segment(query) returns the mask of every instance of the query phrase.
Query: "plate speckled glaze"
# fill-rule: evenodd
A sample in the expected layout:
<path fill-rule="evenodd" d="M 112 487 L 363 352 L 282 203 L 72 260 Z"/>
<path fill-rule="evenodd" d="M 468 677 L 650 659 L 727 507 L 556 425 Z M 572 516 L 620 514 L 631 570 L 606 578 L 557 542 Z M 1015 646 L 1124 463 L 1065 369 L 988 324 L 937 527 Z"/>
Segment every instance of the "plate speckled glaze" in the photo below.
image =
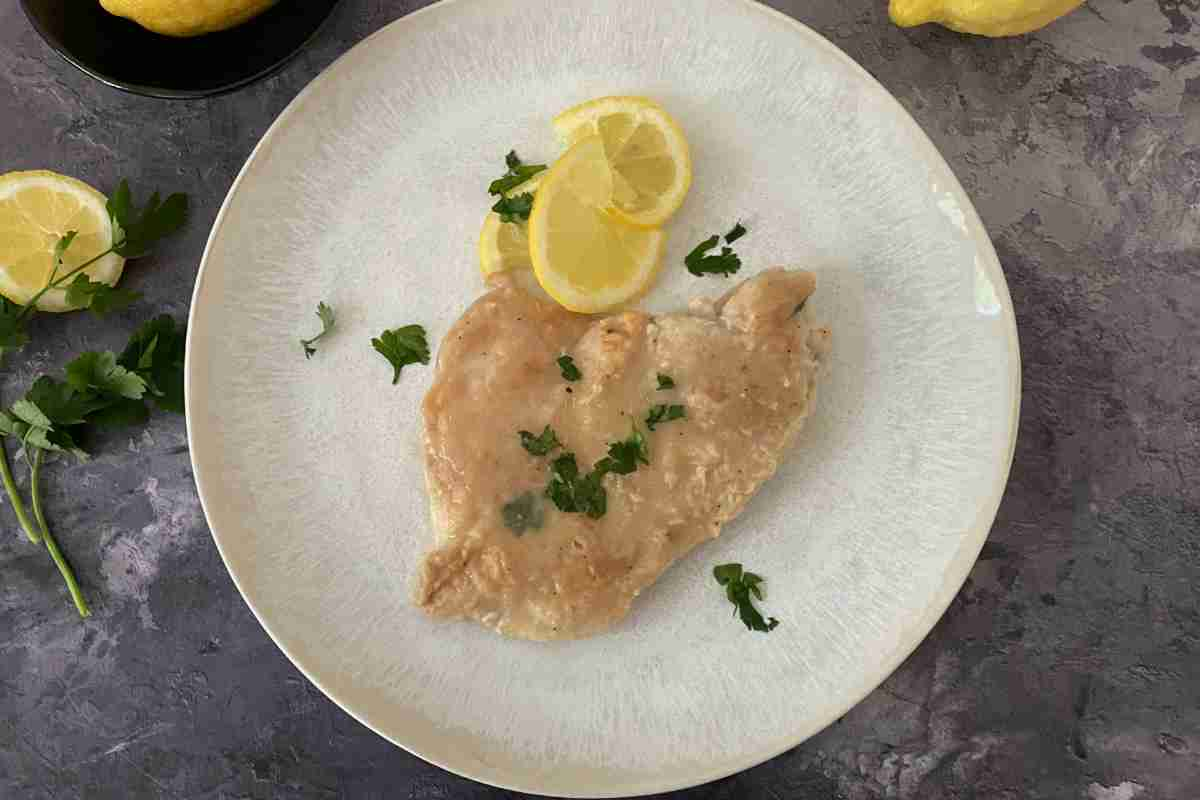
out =
<path fill-rule="evenodd" d="M 208 242 L 191 310 L 187 371 L 188 438 L 201 499 L 221 555 L 252 610 L 287 655 L 326 694 L 373 730 L 437 765 L 484 782 L 526 791 L 571 796 L 623 796 L 699 784 L 754 765 L 817 733 L 879 684 L 926 635 L 961 585 L 992 524 L 1011 462 L 1018 415 L 1020 358 L 1008 289 L 988 237 L 953 174 L 911 118 L 870 76 L 823 38 L 783 15 L 742 0 L 705 0 L 648 14 L 645 0 L 457 0 L 403 18 L 352 49 L 300 94 L 265 135 L 230 191 Z M 796 450 L 740 518 L 645 591 L 625 623 L 598 639 L 547 644 L 504 640 L 474 624 L 434 622 L 408 603 L 414 568 L 432 540 L 423 481 L 420 406 L 433 369 L 408 366 L 397 387 L 368 340 L 386 327 L 421 322 L 435 344 L 481 289 L 474 246 L 489 201 L 484 192 L 511 147 L 532 161 L 556 156 L 549 118 L 572 103 L 615 92 L 660 98 L 688 132 L 695 165 L 693 192 L 669 228 L 666 265 L 644 308 L 680 309 L 693 295 L 722 292 L 731 281 L 690 277 L 681 262 L 691 245 L 742 218 L 751 232 L 737 244 L 749 274 L 777 263 L 812 268 L 820 278 L 813 311 L 834 329 L 832 373 Z M 740 560 L 767 578 L 766 610 L 782 622 L 769 636 L 743 630 L 711 576 L 713 564 Z M 318 330 L 314 307 L 322 299 L 339 311 L 338 329 L 307 362 L 297 340 Z"/>

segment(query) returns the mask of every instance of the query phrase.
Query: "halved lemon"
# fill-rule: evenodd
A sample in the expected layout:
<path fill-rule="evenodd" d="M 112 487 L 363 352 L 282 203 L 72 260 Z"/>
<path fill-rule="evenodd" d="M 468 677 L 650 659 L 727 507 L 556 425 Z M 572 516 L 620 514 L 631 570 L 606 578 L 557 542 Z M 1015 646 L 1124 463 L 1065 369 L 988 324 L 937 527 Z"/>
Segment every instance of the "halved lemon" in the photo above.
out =
<path fill-rule="evenodd" d="M 59 239 L 72 229 L 78 234 L 65 253 L 57 274 L 62 275 L 112 246 L 114 231 L 106 207 L 107 197 L 82 181 L 49 171 L 21 171 L 0 175 L 0 293 L 16 303 L 25 304 L 45 285 L 54 268 L 54 248 Z M 93 280 L 115 285 L 122 272 L 125 258 L 110 252 L 83 271 Z M 38 300 L 38 310 L 58 312 L 73 310 L 66 302 L 66 291 L 60 288 L 49 291 Z"/>
<path fill-rule="evenodd" d="M 660 264 L 665 235 L 660 229 L 646 229 L 628 225 L 611 212 L 609 200 L 612 195 L 614 179 L 601 137 L 593 136 L 579 140 L 546 172 L 535 197 L 528 228 L 530 256 L 538 282 L 556 301 L 573 312 L 592 313 L 604 311 L 632 300 L 651 286 Z"/>
<path fill-rule="evenodd" d="M 680 126 L 662 107 L 648 98 L 632 96 L 612 96 L 595 99 L 561 112 L 553 121 L 555 132 L 570 146 L 588 137 L 599 136 L 613 174 L 610 202 L 616 215 L 630 224 L 642 227 L 659 227 L 681 206 L 691 184 L 692 174 L 689 146 Z"/>

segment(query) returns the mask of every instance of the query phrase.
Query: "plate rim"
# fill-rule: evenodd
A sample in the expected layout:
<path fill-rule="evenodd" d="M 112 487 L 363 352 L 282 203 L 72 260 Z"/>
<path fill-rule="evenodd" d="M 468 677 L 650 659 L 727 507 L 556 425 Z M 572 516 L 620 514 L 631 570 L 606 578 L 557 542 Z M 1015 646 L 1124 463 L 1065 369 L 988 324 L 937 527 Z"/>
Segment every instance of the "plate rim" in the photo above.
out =
<path fill-rule="evenodd" d="M 919 616 L 906 621 L 902 644 L 886 656 L 854 692 L 848 692 L 844 702 L 816 723 L 806 724 L 801 732 L 784 735 L 772 745 L 701 773 L 640 778 L 620 787 L 583 780 L 569 788 L 538 786 L 536 778 L 525 780 L 519 775 L 486 775 L 405 744 L 370 721 L 338 696 L 286 647 L 247 594 L 226 553 L 209 511 L 210 503 L 205 480 L 197 466 L 193 405 L 196 396 L 193 356 L 194 323 L 212 249 L 234 197 L 258 157 L 313 94 L 326 84 L 352 52 L 396 26 L 408 25 L 421 16 L 473 3 L 487 7 L 487 0 L 440 0 L 389 22 L 350 47 L 309 82 L 278 115 L 251 150 L 228 191 L 213 222 L 200 262 L 189 307 L 185 359 L 185 415 L 190 459 L 202 511 L 226 571 L 256 620 L 293 666 L 339 708 L 370 731 L 424 761 L 457 776 L 502 789 L 538 795 L 572 798 L 636 797 L 691 788 L 743 772 L 791 750 L 826 729 L 883 684 L 927 637 L 960 591 L 994 525 L 1011 471 L 1019 429 L 1022 381 L 1022 367 L 1016 318 L 1006 277 L 988 232 L 954 171 L 923 128 L 894 95 L 865 68 L 818 31 L 783 12 L 755 0 L 721 0 L 749 14 L 760 13 L 786 25 L 809 45 L 843 64 L 887 98 L 886 106 L 913 135 L 918 153 L 947 180 L 944 189 L 955 195 L 977 258 L 997 292 L 1010 360 L 1009 386 L 1013 400 L 1008 415 L 1008 440 L 990 497 L 982 504 L 942 577 L 942 586 Z"/>

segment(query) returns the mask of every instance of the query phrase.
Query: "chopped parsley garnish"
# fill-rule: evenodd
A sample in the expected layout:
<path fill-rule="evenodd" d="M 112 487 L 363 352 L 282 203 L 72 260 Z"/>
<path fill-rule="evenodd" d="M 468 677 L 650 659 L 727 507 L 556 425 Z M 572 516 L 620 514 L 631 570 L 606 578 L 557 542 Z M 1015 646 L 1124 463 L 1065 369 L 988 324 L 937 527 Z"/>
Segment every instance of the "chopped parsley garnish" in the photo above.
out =
<path fill-rule="evenodd" d="M 542 456 L 546 455 L 561 445 L 552 428 L 547 424 L 541 434 L 537 436 L 528 431 L 522 430 L 518 432 L 521 444 L 531 455 Z"/>
<path fill-rule="evenodd" d="M 511 196 L 501 196 L 493 206 L 491 210 L 499 214 L 502 223 L 511 223 L 525 221 L 529 218 L 535 196 L 531 193 L 523 193 Z"/>
<path fill-rule="evenodd" d="M 582 376 L 581 372 L 575 364 L 572 357 L 568 355 L 562 355 L 556 361 L 561 371 L 562 377 L 566 380 L 570 382 L 578 381 Z"/>
<path fill-rule="evenodd" d="M 627 439 L 610 444 L 608 454 L 595 465 L 593 471 L 602 473 L 629 474 L 637 471 L 638 463 L 649 465 L 648 452 L 644 435 L 635 427 Z"/>
<path fill-rule="evenodd" d="M 721 247 L 720 253 L 709 254 L 720 242 L 721 236 L 714 235 L 703 241 L 692 250 L 685 258 L 685 265 L 690 273 L 697 276 L 708 274 L 733 275 L 741 268 L 741 260 L 728 246 L 746 234 L 746 228 L 739 222 L 724 236 L 725 246 Z"/>
<path fill-rule="evenodd" d="M 657 375 L 658 386 L 658 390 L 667 390 L 675 387 L 675 382 L 671 376 L 660 373 L 659 372 Z"/>
<path fill-rule="evenodd" d="M 646 419 L 646 423 L 649 430 L 654 431 L 656 425 L 666 422 L 686 418 L 686 410 L 685 406 L 677 404 L 659 404 L 651 408 Z"/>
<path fill-rule="evenodd" d="M 607 494 L 602 484 L 603 472 L 594 470 L 586 475 L 580 475 L 574 454 L 568 453 L 554 459 L 551 465 L 552 478 L 545 491 L 546 496 L 554 503 L 559 510 L 570 513 L 583 513 L 594 519 L 600 519 L 607 511 Z"/>
<path fill-rule="evenodd" d="M 408 325 L 397 329 L 386 330 L 378 337 L 371 340 L 372 347 L 387 359 L 394 369 L 392 384 L 397 384 L 403 367 L 414 363 L 429 364 L 430 353 L 424 328 L 419 325 Z"/>
<path fill-rule="evenodd" d="M 716 566 L 713 571 L 714 578 L 720 585 L 725 587 L 727 599 L 736 607 L 735 612 L 750 631 L 768 632 L 774 629 L 779 623 L 775 617 L 764 619 L 760 612 L 753 605 L 751 594 L 760 601 L 764 598 L 759 585 L 764 581 L 759 575 L 749 572 L 744 572 L 741 564 L 732 563 Z"/>
<path fill-rule="evenodd" d="M 527 491 L 502 507 L 502 517 L 505 525 L 518 537 L 528 530 L 539 530 L 544 524 L 544 511 L 537 497 L 531 492 Z"/>
<path fill-rule="evenodd" d="M 300 341 L 307 359 L 317 352 L 314 344 L 333 330 L 336 322 L 335 315 L 331 307 L 323 302 L 319 302 L 316 313 L 322 325 L 322 330 L 316 335 L 308 339 L 301 339 Z"/>
<path fill-rule="evenodd" d="M 507 170 L 502 177 L 491 182 L 488 188 L 489 195 L 501 195 L 523 183 L 548 167 L 544 164 L 523 164 L 514 150 L 509 152 L 505 159 Z"/>
<path fill-rule="evenodd" d="M 597 462 L 589 473 L 581 476 L 574 453 L 566 453 L 553 460 L 551 467 L 552 476 L 545 493 L 560 511 L 571 513 L 584 513 L 595 520 L 605 515 L 607 508 L 607 494 L 603 484 L 603 477 L 608 473 L 629 474 L 637 470 L 639 463 L 649 465 L 648 452 L 644 436 L 635 428 L 628 438 L 619 442 L 610 443 L 608 454 Z"/>

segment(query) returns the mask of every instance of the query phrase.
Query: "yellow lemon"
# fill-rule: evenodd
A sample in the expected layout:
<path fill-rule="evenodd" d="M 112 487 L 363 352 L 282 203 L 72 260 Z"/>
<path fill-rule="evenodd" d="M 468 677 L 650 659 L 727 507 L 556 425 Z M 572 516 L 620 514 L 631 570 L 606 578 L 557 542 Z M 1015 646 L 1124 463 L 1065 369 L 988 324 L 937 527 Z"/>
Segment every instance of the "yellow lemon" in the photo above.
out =
<path fill-rule="evenodd" d="M 101 6 L 111 14 L 129 19 L 156 33 L 178 37 L 188 37 L 227 29 L 242 24 L 274 4 L 277 0 L 100 0 Z"/>
<path fill-rule="evenodd" d="M 46 284 L 55 267 L 54 250 L 59 239 L 72 229 L 78 233 L 65 253 L 56 274 L 62 275 L 108 249 L 113 244 L 114 230 L 106 209 L 107 199 L 103 194 L 79 180 L 49 171 L 24 171 L 0 175 L 0 294 L 19 304 L 25 304 Z M 124 258 L 110 252 L 83 271 L 94 281 L 115 285 L 123 270 Z M 70 310 L 64 289 L 52 289 L 38 300 L 38 309 L 57 312 Z"/>
<path fill-rule="evenodd" d="M 1020 35 L 1039 29 L 1081 6 L 1085 0 L 891 0 L 889 11 L 892 20 L 901 27 L 909 27 L 934 22 L 957 31 L 993 37 Z"/>
<path fill-rule="evenodd" d="M 580 139 L 545 173 L 535 197 L 528 228 L 530 258 L 539 284 L 558 302 L 571 311 L 593 314 L 626 303 L 641 294 L 652 284 L 660 264 L 665 235 L 661 230 L 630 226 L 611 211 L 614 177 L 601 136 Z"/>
<path fill-rule="evenodd" d="M 659 227 L 682 205 L 691 184 L 692 170 L 689 146 L 680 126 L 662 107 L 648 98 L 632 96 L 611 96 L 596 99 L 573 107 L 559 114 L 552 122 L 557 133 L 569 146 L 591 136 L 599 137 L 612 174 L 612 194 L 609 200 L 613 214 L 627 223 L 641 227 Z"/>

